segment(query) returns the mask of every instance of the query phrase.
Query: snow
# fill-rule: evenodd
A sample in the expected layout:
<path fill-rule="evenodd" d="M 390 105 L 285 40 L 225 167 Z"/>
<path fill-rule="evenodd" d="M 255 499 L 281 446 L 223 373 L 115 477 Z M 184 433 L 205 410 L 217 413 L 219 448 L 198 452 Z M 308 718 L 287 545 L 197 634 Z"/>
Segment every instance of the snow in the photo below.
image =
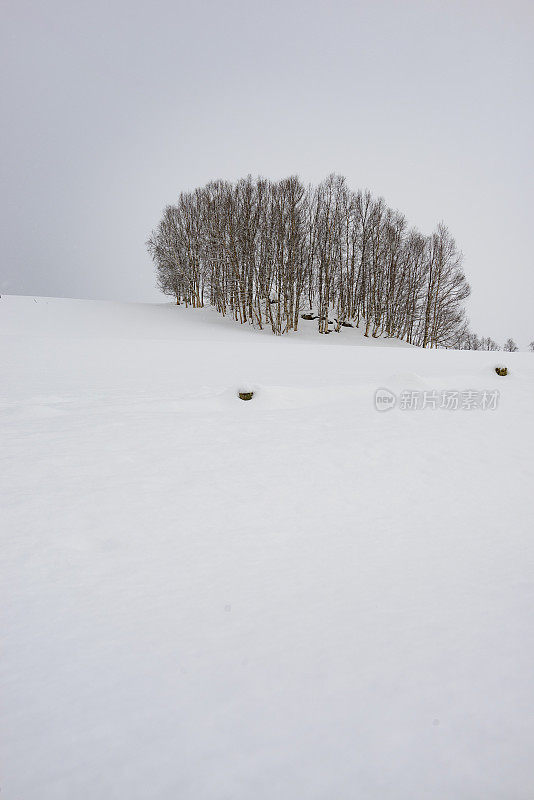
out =
<path fill-rule="evenodd" d="M 9 800 L 71 800 L 77 798 L 185 800 L 326 800 L 527 799 L 534 795 L 533 588 L 534 549 L 532 508 L 534 355 L 423 350 L 390 340 L 369 341 L 353 328 L 321 338 L 310 321 L 295 335 L 278 337 L 223 319 L 210 309 L 4 296 L 0 299 L 2 588 L 1 733 L 2 796 Z M 374 410 L 374 390 L 500 390 L 497 410 Z M 235 393 L 247 384 L 257 393 L 251 402 L 240 402 Z M 510 370 L 504 379 L 493 371 L 502 360 Z"/>

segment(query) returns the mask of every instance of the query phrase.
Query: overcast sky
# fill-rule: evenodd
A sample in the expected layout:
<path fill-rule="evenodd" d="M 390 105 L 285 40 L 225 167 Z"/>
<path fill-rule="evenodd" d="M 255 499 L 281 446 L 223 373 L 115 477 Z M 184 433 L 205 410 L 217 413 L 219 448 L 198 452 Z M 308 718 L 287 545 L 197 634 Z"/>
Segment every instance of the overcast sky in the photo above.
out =
<path fill-rule="evenodd" d="M 441 219 L 447 224 L 464 254 L 464 264 L 473 292 L 468 309 L 474 330 L 500 340 L 512 335 L 524 348 L 534 336 L 534 0 L 443 0 L 376 0 L 344 2 L 225 0 L 217 2 L 100 2 L 11 0 L 3 5 L 1 35 L 3 97 L 0 136 L 2 167 L 0 290 L 6 293 L 152 301 L 160 299 L 144 242 L 165 208 L 179 193 L 216 178 L 233 179 L 249 174 L 277 178 L 297 173 L 305 183 L 319 181 L 332 171 L 345 175 L 351 188 L 368 188 L 407 215 L 409 222 L 428 234 Z"/>

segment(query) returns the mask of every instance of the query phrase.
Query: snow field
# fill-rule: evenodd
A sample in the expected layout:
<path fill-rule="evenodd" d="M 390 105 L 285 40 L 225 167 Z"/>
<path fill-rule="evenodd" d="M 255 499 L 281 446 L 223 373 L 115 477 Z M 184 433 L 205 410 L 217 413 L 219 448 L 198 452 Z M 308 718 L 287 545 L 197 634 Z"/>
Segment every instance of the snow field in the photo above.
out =
<path fill-rule="evenodd" d="M 4 296 L 0 299 L 2 590 L 2 795 L 11 800 L 53 800 L 92 797 L 171 800 L 374 798 L 378 800 L 531 798 L 534 793 L 533 745 L 533 545 L 532 480 L 534 355 L 423 351 L 396 342 L 366 341 L 356 329 L 320 338 L 308 322 L 296 336 L 277 338 L 225 320 L 209 310 Z M 375 411 L 372 398 L 376 388 L 500 390 L 497 411 Z M 235 394 L 246 383 L 256 390 L 254 400 L 242 403 Z M 500 379 L 492 370 L 496 361 L 508 364 L 511 375 Z"/>

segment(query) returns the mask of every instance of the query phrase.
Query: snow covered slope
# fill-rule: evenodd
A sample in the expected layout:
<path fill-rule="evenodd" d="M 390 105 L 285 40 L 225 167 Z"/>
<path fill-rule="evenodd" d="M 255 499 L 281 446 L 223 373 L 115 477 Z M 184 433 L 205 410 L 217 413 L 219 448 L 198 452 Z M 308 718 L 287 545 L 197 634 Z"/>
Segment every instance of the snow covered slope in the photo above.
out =
<path fill-rule="evenodd" d="M 533 468 L 534 355 L 423 351 L 383 340 L 368 342 L 354 329 L 320 338 L 308 322 L 296 336 L 278 338 L 239 326 L 209 310 L 4 296 L 0 300 L 1 527 L 2 531 L 1 788 L 5 800 L 147 800 L 313 800 L 526 799 L 534 796 Z M 458 410 L 432 408 L 432 392 L 474 391 L 481 404 L 499 389 L 498 408 L 463 409 L 475 395 L 461 395 Z M 377 387 L 429 401 L 426 409 L 375 411 L 374 394 Z M 257 391 L 251 403 L 238 400 L 235 392 L 247 382 Z M 510 368 L 507 378 L 495 376 L 494 365 L 502 361 Z"/>

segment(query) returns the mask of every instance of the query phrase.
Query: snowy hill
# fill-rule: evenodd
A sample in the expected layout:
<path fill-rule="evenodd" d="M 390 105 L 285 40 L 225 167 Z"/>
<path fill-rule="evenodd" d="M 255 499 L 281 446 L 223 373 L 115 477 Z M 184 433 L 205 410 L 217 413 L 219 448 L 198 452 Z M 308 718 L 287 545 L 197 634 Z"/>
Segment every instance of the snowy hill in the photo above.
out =
<path fill-rule="evenodd" d="M 308 328 L 286 338 L 241 327 L 207 309 L 3 296 L 0 300 L 2 589 L 2 797 L 27 800 L 97 798 L 177 800 L 415 799 L 531 798 L 534 794 L 533 655 L 534 547 L 532 506 L 534 355 L 425 351 L 395 341 L 368 341 L 355 329 L 321 338 Z M 396 395 L 396 407 L 386 412 L 375 410 L 374 393 L 380 387 Z M 235 394 L 246 383 L 257 392 L 251 403 L 240 401 Z M 502 379 L 493 370 L 502 361 L 511 373 Z"/>

